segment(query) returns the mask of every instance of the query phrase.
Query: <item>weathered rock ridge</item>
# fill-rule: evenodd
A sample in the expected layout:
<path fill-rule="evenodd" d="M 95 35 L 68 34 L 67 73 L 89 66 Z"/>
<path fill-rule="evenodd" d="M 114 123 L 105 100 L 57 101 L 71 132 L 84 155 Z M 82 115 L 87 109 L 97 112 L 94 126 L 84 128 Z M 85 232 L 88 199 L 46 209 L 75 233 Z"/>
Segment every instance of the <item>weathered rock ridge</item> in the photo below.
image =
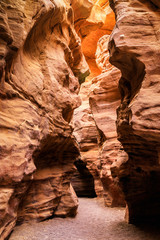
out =
<path fill-rule="evenodd" d="M 72 216 L 76 214 L 78 204 L 77 197 L 71 185 L 71 178 L 81 196 L 88 193 L 82 190 L 79 181 L 84 181 L 85 188 L 91 188 L 90 196 L 104 197 L 106 205 L 111 206 L 124 205 L 124 197 L 127 204 L 126 218 L 128 222 L 149 221 L 159 219 L 160 211 L 160 143 L 160 122 L 159 118 L 160 110 L 160 62 L 160 5 L 158 0 L 110 0 L 110 5 L 115 13 L 116 21 L 115 25 L 114 14 L 109 7 L 109 0 L 86 0 L 82 1 L 72 0 L 14 0 L 0 0 L 0 164 L 0 239 L 5 239 L 10 233 L 16 224 L 33 219 L 40 221 L 53 216 Z M 88 66 L 82 53 L 80 37 L 82 41 L 82 49 L 91 70 L 91 74 L 86 82 L 82 85 L 79 98 L 79 85 L 89 73 Z M 74 163 L 81 174 L 75 173 L 72 178 L 75 168 Z M 71 125 L 71 119 L 75 108 L 74 117 Z"/>
<path fill-rule="evenodd" d="M 75 111 L 75 135 L 78 140 L 83 158 L 91 167 L 91 163 L 95 162 L 94 171 L 98 173 L 97 178 L 101 179 L 103 186 L 101 193 L 106 191 L 106 204 L 114 204 L 114 198 L 122 200 L 124 194 L 127 205 L 126 219 L 130 222 L 149 221 L 158 218 L 160 212 L 159 199 L 159 173 L 160 169 L 159 162 L 159 115 L 159 91 L 160 69 L 159 63 L 160 47 L 160 37 L 159 26 L 160 18 L 159 1 L 137 1 L 139 0 L 117 1 L 112 0 L 110 4 L 114 11 L 116 16 L 116 25 L 111 35 L 109 45 L 110 59 L 110 63 L 120 69 L 121 73 L 110 65 L 108 61 L 109 56 L 107 48 L 107 36 L 102 37 L 99 41 L 96 56 L 96 62 L 102 72 L 100 75 L 96 71 L 96 76 L 92 81 L 92 83 L 84 84 L 82 89 L 89 99 L 90 107 L 88 107 L 84 101 L 81 107 Z M 93 144 L 93 136 L 96 136 L 97 130 L 98 141 L 94 140 L 95 153 L 91 155 L 91 150 L 88 143 Z M 84 47 L 84 52 L 86 56 L 93 52 Z M 119 189 L 120 198 L 113 194 Z M 90 124 L 95 131 L 89 134 Z M 117 190 L 112 192 L 114 183 Z M 76 121 L 78 114 L 81 121 Z M 84 134 L 84 129 L 88 129 L 88 132 Z M 82 43 L 87 42 L 87 36 Z M 114 121 L 116 121 L 117 129 L 115 128 Z M 117 108 L 117 117 L 115 115 Z M 111 167 L 112 178 L 110 172 Z"/>
<path fill-rule="evenodd" d="M 113 66 L 109 62 L 108 43 L 109 35 L 104 35 L 98 42 L 96 56 L 96 61 L 100 69 L 102 69 L 102 73 L 98 76 L 93 79 L 92 84 L 92 88 L 89 95 L 89 101 L 92 112 L 94 119 L 99 135 L 99 142 L 100 178 L 102 182 L 104 191 L 104 197 L 106 205 L 114 207 L 115 206 L 120 206 L 125 205 L 123 195 L 119 187 L 116 182 L 112 179 L 110 168 L 112 163 L 114 163 L 117 159 L 118 152 L 120 147 L 120 143 L 117 140 L 116 123 L 115 125 L 116 117 L 116 109 L 120 102 L 120 95 L 118 87 L 118 81 L 121 75 L 119 70 Z"/>
<path fill-rule="evenodd" d="M 111 207 L 125 205 L 123 195 L 117 183 L 112 178 L 110 168 L 113 162 L 116 161 L 120 145 L 120 144 L 117 140 L 116 123 L 115 125 L 116 117 L 116 109 L 120 103 L 120 94 L 118 88 L 118 81 L 121 75 L 119 70 L 112 66 L 109 62 L 108 41 L 110 35 L 104 35 L 98 42 L 96 54 L 96 61 L 98 66 L 102 71 L 102 73 L 89 82 L 82 84 L 80 94 L 82 101 L 82 105 L 74 111 L 74 134 L 80 146 L 81 158 L 87 165 L 95 180 L 95 190 L 98 197 L 103 197 L 106 205 Z"/>
<path fill-rule="evenodd" d="M 74 131 L 73 133 L 79 145 L 81 156 L 81 161 L 83 161 L 86 165 L 92 175 L 94 179 L 94 186 L 97 196 L 103 196 L 103 189 L 101 181 L 99 175 L 99 170 L 98 168 L 99 164 L 98 153 L 99 155 L 98 137 L 98 133 L 93 116 L 89 103 L 89 91 L 92 84 L 91 82 L 86 82 L 81 85 L 80 93 L 79 94 L 81 98 L 82 102 L 81 106 L 79 108 L 75 109 L 73 117 L 73 123 Z"/>
<path fill-rule="evenodd" d="M 69 124 L 74 109 L 80 105 L 80 99 L 77 94 L 79 90 L 79 84 L 78 79 L 81 83 L 88 73 L 88 66 L 81 51 L 80 40 L 74 29 L 73 20 L 73 12 L 71 6 L 65 1 L 49 0 L 41 0 L 37 1 L 27 0 L 1 0 L 0 5 L 0 161 L 1 165 L 0 170 L 0 239 L 5 239 L 14 227 L 17 221 L 20 222 L 31 219 L 36 219 L 41 220 L 54 215 L 60 216 L 75 215 L 78 203 L 76 196 L 70 184 L 70 180 L 74 167 L 73 163 L 79 155 L 79 150 L 76 142 L 72 135 L 72 128 Z"/>
<path fill-rule="evenodd" d="M 112 176 L 118 177 L 120 185 L 123 191 L 127 205 L 126 219 L 132 223 L 143 221 L 158 221 L 160 213 L 160 164 L 159 160 L 160 138 L 160 121 L 159 117 L 160 113 L 160 48 L 160 16 L 159 1 L 154 1 L 144 0 L 146 1 L 131 0 L 125 1 L 121 0 L 115 1 L 115 0 L 110 1 L 111 6 L 115 12 L 116 18 L 116 26 L 113 31 L 111 36 L 109 45 L 110 55 L 110 62 L 121 70 L 122 76 L 119 82 L 119 87 L 121 95 L 121 103 L 117 111 L 117 126 L 118 138 L 123 146 L 119 155 L 118 160 L 112 167 Z"/>
<path fill-rule="evenodd" d="M 79 36 L 81 37 L 82 41 L 82 49 L 88 64 L 90 68 L 91 72 L 87 79 L 87 81 L 91 80 L 94 77 L 102 73 L 101 72 L 100 70 L 97 66 L 95 60 L 95 54 L 97 47 L 98 40 L 104 35 L 106 34 L 110 34 L 115 24 L 115 17 L 113 12 L 109 5 L 109 0 L 103 0 L 105 1 L 99 0 L 85 0 L 83 1 L 71 0 L 71 6 L 73 7 L 75 15 L 75 28 Z"/>
<path fill-rule="evenodd" d="M 107 206 L 120 206 L 124 205 L 124 199 L 121 191 L 115 180 L 112 178 L 110 169 L 111 165 L 116 159 L 120 145 L 120 144 L 117 140 L 117 135 L 115 122 L 116 120 L 116 109 L 119 105 L 120 101 L 120 96 L 118 88 L 118 81 L 121 75 L 119 70 L 112 66 L 109 62 L 108 41 L 110 35 L 113 28 L 115 23 L 115 16 L 109 6 L 109 1 L 96 1 L 96 3 L 84 1 L 87 4 L 83 6 L 80 12 L 85 9 L 80 15 L 84 17 L 79 18 L 75 8 L 76 19 L 75 26 L 82 39 L 82 46 L 83 52 L 90 67 L 91 73 L 87 79 L 87 83 L 82 84 L 80 92 L 80 96 L 82 100 L 82 105 L 74 111 L 73 126 L 74 124 L 74 134 L 79 144 L 81 155 L 81 159 L 87 166 L 87 167 L 94 178 L 95 191 L 98 197 L 103 197 L 104 201 Z M 78 175 L 76 180 L 78 183 Z"/>

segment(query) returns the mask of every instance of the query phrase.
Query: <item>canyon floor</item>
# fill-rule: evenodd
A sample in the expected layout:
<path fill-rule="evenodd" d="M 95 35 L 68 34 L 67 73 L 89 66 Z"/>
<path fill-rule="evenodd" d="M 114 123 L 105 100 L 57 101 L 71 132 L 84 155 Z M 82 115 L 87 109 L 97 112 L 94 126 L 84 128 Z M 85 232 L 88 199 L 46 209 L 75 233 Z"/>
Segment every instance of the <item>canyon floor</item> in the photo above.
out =
<path fill-rule="evenodd" d="M 41 222 L 37 223 L 33 222 L 29 224 L 24 224 L 15 228 L 14 232 L 10 236 L 9 240 L 160 240 L 160 227 L 152 225 L 137 227 L 133 225 L 125 223 L 124 219 L 124 215 L 125 211 L 124 208 L 112 208 L 104 207 L 102 202 L 101 202 L 95 198 L 94 199 L 84 198 L 80 198 L 79 201 L 78 215 L 74 218 L 56 218 Z"/>

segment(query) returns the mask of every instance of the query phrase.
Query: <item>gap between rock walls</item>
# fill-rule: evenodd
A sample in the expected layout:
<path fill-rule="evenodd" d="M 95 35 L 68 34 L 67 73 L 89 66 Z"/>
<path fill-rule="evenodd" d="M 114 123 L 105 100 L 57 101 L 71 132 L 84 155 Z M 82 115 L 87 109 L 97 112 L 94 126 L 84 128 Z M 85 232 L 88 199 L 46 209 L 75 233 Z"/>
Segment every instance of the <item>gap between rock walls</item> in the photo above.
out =
<path fill-rule="evenodd" d="M 0 177 L 0 239 L 7 239 L 16 225 L 32 221 L 42 221 L 55 217 L 72 217 L 77 214 L 78 202 L 77 196 L 102 199 L 106 207 L 126 207 L 125 219 L 128 223 L 157 222 L 160 214 L 160 198 L 159 135 L 159 115 L 160 109 L 159 105 L 160 57 L 160 37 L 159 33 L 160 11 L 158 1 L 154 0 L 103 1 L 51 0 L 18 0 L 13 3 L 9 0 L 1 0 L 0 5 L 0 116 L 0 160 L 1 164 Z"/>

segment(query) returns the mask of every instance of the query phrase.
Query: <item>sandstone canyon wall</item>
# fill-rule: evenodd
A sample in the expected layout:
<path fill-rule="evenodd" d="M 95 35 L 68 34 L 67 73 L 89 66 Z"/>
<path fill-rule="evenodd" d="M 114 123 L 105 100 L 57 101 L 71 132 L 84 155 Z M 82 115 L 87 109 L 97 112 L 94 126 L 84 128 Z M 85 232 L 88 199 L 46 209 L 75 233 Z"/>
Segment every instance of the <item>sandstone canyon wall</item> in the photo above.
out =
<path fill-rule="evenodd" d="M 159 1 L 139 0 L 130 0 L 126 1 L 120 0 L 110 0 L 111 6 L 115 12 L 116 18 L 116 25 L 112 33 L 109 44 L 110 58 L 111 63 L 121 70 L 122 76 L 119 82 L 119 87 L 121 95 L 121 102 L 117 112 L 117 126 L 118 138 L 123 147 L 117 161 L 112 168 L 112 176 L 119 179 L 119 183 L 124 193 L 127 206 L 126 218 L 128 222 L 135 223 L 141 221 L 158 221 L 160 214 L 160 163 L 159 159 L 160 139 L 160 63 L 160 16 Z"/>
<path fill-rule="evenodd" d="M 128 222 L 134 223 L 143 220 L 152 220 L 160 216 L 160 169 L 159 162 L 160 122 L 159 118 L 160 110 L 160 83 L 160 11 L 159 0 L 110 0 L 110 5 L 115 13 L 116 21 L 115 25 L 114 15 L 109 6 L 109 1 L 105 0 L 90 1 L 64 0 L 14 0 L 0 0 L 0 7 L 0 171 L 0 239 L 5 239 L 16 224 L 31 219 L 42 220 L 52 216 L 67 216 L 75 215 L 78 204 L 77 198 L 70 183 L 74 170 L 74 164 L 78 164 L 79 158 L 89 179 L 93 176 L 96 195 L 104 198 L 106 205 L 111 206 L 124 205 L 124 197 L 127 204 L 126 218 Z M 91 70 L 91 74 L 80 90 L 81 101 L 78 95 L 79 85 L 89 73 L 88 66 L 82 53 L 80 37 L 82 41 L 82 49 Z M 75 108 L 74 117 L 71 127 L 70 122 Z M 108 53 L 108 41 L 110 33 L 109 48 Z M 73 130 L 73 125 L 75 140 L 72 134 Z"/>
<path fill-rule="evenodd" d="M 92 87 L 90 91 L 89 97 L 89 101 L 91 109 L 97 129 L 99 136 L 99 159 L 100 163 L 99 167 L 100 171 L 100 178 L 103 185 L 104 196 L 105 202 L 107 206 L 125 206 L 123 195 L 115 179 L 112 178 L 110 168 L 112 164 L 117 160 L 117 156 L 120 148 L 120 144 L 117 140 L 116 123 L 115 125 L 116 117 L 116 110 L 120 102 L 120 96 L 118 86 L 118 82 L 121 75 L 120 71 L 110 64 L 109 61 L 108 43 L 109 35 L 104 35 L 98 42 L 96 56 L 96 60 L 97 64 L 102 71 L 103 72 L 92 80 Z"/>
<path fill-rule="evenodd" d="M 95 59 L 95 54 L 97 47 L 97 43 L 100 38 L 104 35 L 106 34 L 110 34 L 115 24 L 115 18 L 114 14 L 109 5 L 109 0 L 85 0 L 83 1 L 71 0 L 71 6 L 73 7 L 75 16 L 75 28 L 79 36 L 81 37 L 82 41 L 82 50 L 85 56 L 86 60 L 89 65 L 91 72 L 88 78 L 87 77 L 87 81 L 92 80 L 93 78 L 101 73 L 100 69 L 97 67 Z"/>
<path fill-rule="evenodd" d="M 116 20 L 116 25 L 111 35 L 109 44 L 110 60 L 111 64 L 115 65 L 120 71 L 108 64 L 107 40 L 107 36 L 102 37 L 99 41 L 98 46 L 99 50 L 96 61 L 102 71 L 101 75 L 91 63 L 94 57 L 95 50 L 91 49 L 87 44 L 91 42 L 87 37 L 95 35 L 91 33 L 84 37 L 82 44 L 84 47 L 84 54 L 89 58 L 88 62 L 93 72 L 90 78 L 92 78 L 92 84 L 83 84 L 81 91 L 87 91 L 90 107 L 85 109 L 85 102 L 82 102 L 83 107 L 76 110 L 75 120 L 79 110 L 79 115 L 81 122 L 76 120 L 80 127 L 75 130 L 80 146 L 83 158 L 91 167 L 90 162 L 96 162 L 94 168 L 102 182 L 105 199 L 107 205 L 114 205 L 114 198 L 122 200 L 124 194 L 127 205 L 126 218 L 127 222 L 150 221 L 158 218 L 160 209 L 159 202 L 159 145 L 159 102 L 160 98 L 159 93 L 160 68 L 159 64 L 160 48 L 160 18 L 159 1 L 141 1 L 139 0 L 117 1 L 111 0 L 110 5 L 115 12 Z M 97 130 L 98 141 L 93 140 L 96 147 L 96 154 L 91 154 L 88 138 L 92 141 L 91 136 L 87 138 L 83 131 L 86 127 L 90 130 L 90 124 L 96 133 Z M 98 35 L 97 29 L 93 32 Z M 116 120 L 117 130 L 114 124 Z M 86 155 L 90 153 L 90 158 Z M 89 149 L 87 151 L 84 146 Z M 117 197 L 118 191 L 120 195 Z M 88 130 L 88 136 L 90 135 Z"/>
<path fill-rule="evenodd" d="M 97 65 L 102 72 L 102 73 L 89 82 L 83 83 L 81 87 L 80 94 L 82 101 L 82 105 L 74 111 L 74 134 L 79 144 L 81 154 L 81 158 L 87 165 L 94 178 L 95 184 L 95 190 L 98 197 L 102 197 L 104 199 L 105 205 L 114 207 L 115 206 L 125 206 L 123 195 L 116 181 L 112 179 L 110 168 L 113 162 L 116 161 L 120 145 L 120 144 L 117 140 L 116 123 L 115 125 L 116 117 L 116 109 L 120 102 L 120 96 L 118 88 L 118 82 L 121 75 L 119 70 L 112 66 L 109 62 L 108 41 L 110 35 L 104 35 L 98 42 L 96 54 L 96 59 Z"/>
<path fill-rule="evenodd" d="M 118 81 L 121 75 L 119 70 L 112 66 L 109 62 L 108 42 L 109 36 L 103 34 L 110 34 L 115 24 L 115 17 L 109 6 L 109 1 L 97 1 L 101 7 L 101 11 L 106 14 L 104 20 L 99 23 L 96 17 L 94 19 L 92 13 L 92 25 L 87 17 L 84 25 L 79 26 L 79 33 L 83 32 L 87 33 L 82 36 L 82 48 L 87 61 L 91 69 L 91 73 L 87 80 L 87 82 L 82 84 L 80 94 L 82 101 L 82 105 L 74 111 L 74 134 L 79 144 L 81 153 L 81 158 L 87 165 L 94 178 L 95 190 L 98 197 L 103 197 L 104 201 L 107 206 L 115 206 L 124 205 L 123 195 L 118 185 L 112 178 L 110 168 L 111 164 L 116 160 L 120 144 L 117 140 L 117 135 L 115 122 L 116 120 L 116 109 L 120 102 L 120 96 L 118 88 Z M 87 27 L 91 30 L 88 34 Z M 98 12 L 96 16 L 99 15 L 104 16 Z"/>
<path fill-rule="evenodd" d="M 74 109 L 80 105 L 80 99 L 77 94 L 79 90 L 79 82 L 83 81 L 86 75 L 89 73 L 88 66 L 81 51 L 80 40 L 74 29 L 72 9 L 67 1 L 47 0 L 31 1 L 33 0 L 1 0 L 0 3 L 0 165 L 0 239 L 5 239 L 17 222 L 21 222 L 25 220 L 34 219 L 42 220 L 54 215 L 60 216 L 75 215 L 78 203 L 76 196 L 70 184 L 70 180 L 73 170 L 73 163 L 79 155 L 79 150 L 76 142 L 72 135 L 72 128 L 69 124 Z"/>
<path fill-rule="evenodd" d="M 98 156 L 99 154 L 98 137 L 98 133 L 93 116 L 89 103 L 89 93 L 92 83 L 90 82 L 86 82 L 81 85 L 80 93 L 79 94 L 81 98 L 82 102 L 81 106 L 79 108 L 75 109 L 73 117 L 73 123 L 74 131 L 73 133 L 79 145 L 81 156 L 81 161 L 83 161 L 86 165 L 92 175 L 94 179 L 94 186 L 97 196 L 102 197 L 103 197 L 103 189 L 101 181 L 99 175 L 99 168 L 98 170 L 99 162 Z"/>

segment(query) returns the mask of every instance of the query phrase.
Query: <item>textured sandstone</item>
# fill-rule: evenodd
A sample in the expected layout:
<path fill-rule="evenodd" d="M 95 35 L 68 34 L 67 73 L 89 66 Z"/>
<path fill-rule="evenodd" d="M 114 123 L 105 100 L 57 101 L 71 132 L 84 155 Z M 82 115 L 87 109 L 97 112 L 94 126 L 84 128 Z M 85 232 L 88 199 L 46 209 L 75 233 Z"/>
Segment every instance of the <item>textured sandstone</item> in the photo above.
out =
<path fill-rule="evenodd" d="M 97 18 L 93 19 L 92 24 L 95 23 L 95 29 L 88 34 L 86 30 L 86 36 L 81 35 L 82 41 L 82 48 L 91 70 L 91 73 L 87 80 L 92 79 L 92 82 L 84 83 L 81 88 L 80 95 L 82 100 L 82 104 L 74 113 L 74 134 L 79 144 L 81 153 L 81 158 L 87 165 L 95 180 L 95 189 L 97 196 L 104 196 L 105 204 L 109 206 L 115 206 L 124 205 L 124 200 L 123 195 L 116 181 L 113 180 L 110 169 L 112 163 L 116 160 L 118 152 L 119 152 L 120 144 L 117 140 L 117 135 L 115 122 L 116 120 L 116 109 L 120 103 L 120 96 L 118 88 L 118 81 L 121 75 L 119 70 L 118 70 L 109 63 L 108 43 L 109 35 L 105 35 L 106 33 L 110 34 L 113 28 L 115 22 L 113 13 L 108 5 L 108 1 L 96 1 L 102 9 L 106 13 L 105 22 L 103 22 L 103 27 L 96 25 Z M 84 27 L 86 29 L 90 27 L 90 26 L 87 18 Z M 83 30 L 83 26 L 82 24 L 79 31 Z M 98 39 L 104 34 L 104 36 L 98 41 Z M 85 22 L 86 15 L 83 20 Z M 103 190 L 101 185 L 101 184 L 103 185 Z"/>
<path fill-rule="evenodd" d="M 73 25 L 73 13 L 71 7 L 65 1 L 49 0 L 41 0 L 37 1 L 27 0 L 1 0 L 0 5 L 0 160 L 1 164 L 0 171 L 0 238 L 3 239 L 8 235 L 18 220 L 20 222 L 24 220 L 35 219 L 41 220 L 54 215 L 63 216 L 75 214 L 77 206 L 77 200 L 74 191 L 70 185 L 70 181 L 74 167 L 73 164 L 79 154 L 79 151 L 75 140 L 72 136 L 72 128 L 69 124 L 74 109 L 80 105 L 80 100 L 77 94 L 79 90 L 79 81 L 83 81 L 88 72 L 88 68 L 81 51 L 79 38 L 75 32 Z"/>
<path fill-rule="evenodd" d="M 160 122 L 159 118 L 160 112 L 160 60 L 160 11 L 158 7 L 160 1 L 154 1 L 144 0 L 146 1 L 130 0 L 126 1 L 122 0 L 114 0 L 110 2 L 116 16 L 116 27 L 112 34 L 109 45 L 111 57 L 109 61 L 121 70 L 122 76 L 119 82 L 119 86 L 121 95 L 121 103 L 117 112 L 117 124 L 118 138 L 122 144 L 121 154 L 119 155 L 117 163 L 112 168 L 112 175 L 118 177 L 120 185 L 123 191 L 127 205 L 126 217 L 129 222 L 148 221 L 159 219 L 160 211 L 160 163 L 159 159 L 160 139 Z M 157 6 L 151 2 L 158 3 Z"/>
<path fill-rule="evenodd" d="M 82 101 L 82 105 L 74 111 L 74 134 L 79 144 L 82 160 L 87 163 L 87 165 L 95 180 L 95 190 L 98 196 L 103 196 L 106 206 L 115 206 L 124 205 L 124 200 L 123 195 L 118 185 L 112 178 L 110 169 L 111 165 L 116 159 L 121 144 L 117 141 L 116 122 L 116 109 L 120 103 L 120 96 L 118 88 L 118 81 L 121 75 L 119 70 L 114 67 L 109 63 L 108 42 L 109 36 L 105 35 L 99 40 L 96 55 L 96 61 L 98 66 L 102 71 L 102 73 L 90 82 L 82 84 L 80 94 Z M 101 187 L 101 182 L 103 186 L 103 190 Z"/>
<path fill-rule="evenodd" d="M 115 24 L 115 19 L 114 14 L 110 7 L 109 6 L 109 1 L 107 0 L 82 0 L 84 1 L 71 0 L 71 4 L 74 10 L 75 16 L 75 28 L 82 40 L 82 49 L 90 68 L 91 72 L 91 73 L 87 79 L 88 81 L 90 80 L 101 73 L 100 69 L 97 66 L 95 60 L 95 54 L 97 46 L 97 43 L 100 38 L 101 37 L 106 34 L 110 34 Z"/>
<path fill-rule="evenodd" d="M 119 70 L 114 67 L 109 63 L 108 43 L 109 35 L 105 35 L 98 41 L 98 45 L 96 53 L 96 61 L 98 65 L 102 70 L 102 73 L 92 80 L 92 87 L 90 91 L 89 98 L 90 105 L 99 136 L 99 147 L 100 173 L 100 178 L 102 182 L 104 190 L 104 194 L 105 204 L 109 206 L 115 206 L 124 205 L 124 200 L 123 195 L 119 187 L 116 182 L 112 178 L 110 168 L 112 163 L 116 161 L 118 152 L 121 144 L 117 140 L 117 135 L 115 122 L 116 120 L 116 109 L 120 103 L 120 96 L 118 86 L 118 81 L 121 75 Z"/>
<path fill-rule="evenodd" d="M 98 134 L 97 130 L 91 110 L 89 104 L 89 96 L 88 96 L 91 85 L 91 82 L 86 82 L 81 85 L 80 94 L 80 96 L 82 101 L 82 105 L 74 111 L 73 120 L 74 131 L 73 133 L 76 138 L 77 142 L 78 142 L 81 154 L 81 159 L 86 165 L 92 175 L 94 179 L 94 185 L 97 196 L 101 196 L 103 195 L 103 191 L 102 184 L 99 177 L 99 168 L 98 170 L 99 161 L 98 157 L 99 149 L 97 140 L 98 138 Z"/>

